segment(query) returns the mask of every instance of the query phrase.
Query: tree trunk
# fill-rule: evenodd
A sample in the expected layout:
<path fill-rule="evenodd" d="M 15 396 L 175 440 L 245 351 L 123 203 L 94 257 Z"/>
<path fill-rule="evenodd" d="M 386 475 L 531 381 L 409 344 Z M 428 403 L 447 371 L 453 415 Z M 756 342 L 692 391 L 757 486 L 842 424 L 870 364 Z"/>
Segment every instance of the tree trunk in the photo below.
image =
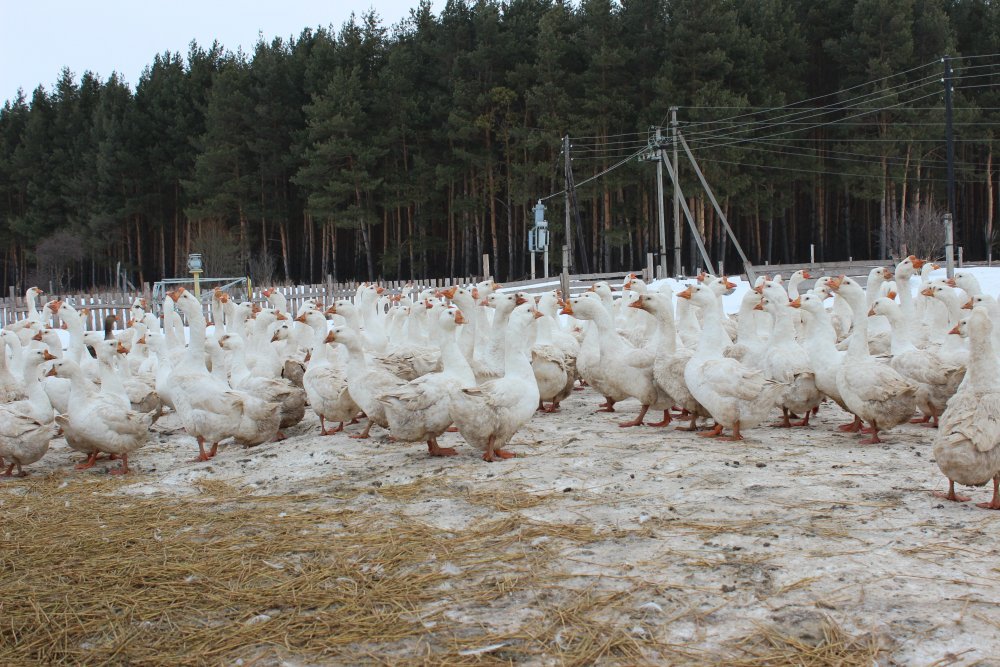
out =
<path fill-rule="evenodd" d="M 287 225 L 279 222 L 278 227 L 281 246 L 283 268 L 285 276 L 285 280 L 291 282 L 293 278 L 290 273 L 290 269 L 288 247 L 288 230 Z"/>
<path fill-rule="evenodd" d="M 992 263 L 993 229 L 994 203 L 992 173 L 992 143 L 989 144 L 986 166 L 986 236 L 985 240 L 987 248 L 987 258 L 988 262 Z"/>

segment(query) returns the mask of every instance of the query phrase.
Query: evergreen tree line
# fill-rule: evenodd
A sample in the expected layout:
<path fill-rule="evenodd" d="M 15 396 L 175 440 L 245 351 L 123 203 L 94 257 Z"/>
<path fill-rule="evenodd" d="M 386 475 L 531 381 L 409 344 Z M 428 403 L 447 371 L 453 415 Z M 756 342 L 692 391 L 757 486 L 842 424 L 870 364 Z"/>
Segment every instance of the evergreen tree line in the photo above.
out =
<path fill-rule="evenodd" d="M 571 137 L 575 270 L 613 271 L 644 266 L 647 252 L 658 252 L 656 167 L 646 151 L 658 127 L 670 138 L 670 108 L 676 106 L 678 125 L 751 262 L 803 261 L 814 245 L 817 260 L 884 257 L 928 244 L 934 251 L 947 185 L 942 54 L 954 56 L 956 239 L 968 259 L 986 258 L 993 244 L 994 189 L 993 134 L 1000 121 L 1000 3 L 988 0 L 602 0 L 449 0 L 438 15 L 423 1 L 401 24 L 388 27 L 372 12 L 352 19 L 340 28 L 305 29 L 297 38 L 260 41 L 250 54 L 192 43 L 187 54 L 156 54 L 133 90 L 119 77 L 63 71 L 51 92 L 41 86 L 6 103 L 0 113 L 0 258 L 3 288 L 33 284 L 79 288 L 112 283 L 119 264 L 134 283 L 184 275 L 188 252 L 203 252 L 208 275 L 255 273 L 259 280 L 400 279 L 480 274 L 482 253 L 490 253 L 493 273 L 500 280 L 520 279 L 528 273 L 527 237 L 536 200 L 544 197 L 554 250 L 565 242 L 563 136 Z M 736 269 L 737 256 L 682 150 L 681 187 L 711 259 Z M 689 270 L 700 263 L 685 221 L 682 261 Z M 666 180 L 667 250 L 672 272 L 671 187 Z M 550 263 L 558 271 L 562 255 L 555 250 Z"/>

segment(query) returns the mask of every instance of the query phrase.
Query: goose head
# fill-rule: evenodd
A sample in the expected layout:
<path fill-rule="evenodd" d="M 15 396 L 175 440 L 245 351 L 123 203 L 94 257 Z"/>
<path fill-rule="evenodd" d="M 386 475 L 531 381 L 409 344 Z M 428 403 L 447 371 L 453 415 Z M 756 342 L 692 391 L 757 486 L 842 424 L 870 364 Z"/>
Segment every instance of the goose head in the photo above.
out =
<path fill-rule="evenodd" d="M 82 379 L 83 377 L 80 367 L 76 362 L 68 359 L 60 359 L 52 361 L 52 365 L 46 375 L 49 377 L 57 377 L 71 379 Z"/>
<path fill-rule="evenodd" d="M 825 312 L 825 301 L 826 297 L 820 294 L 813 292 L 809 292 L 801 296 L 788 304 L 790 307 L 799 308 L 814 315 Z"/>
<path fill-rule="evenodd" d="M 981 287 L 975 275 L 968 271 L 959 270 L 954 273 L 953 286 L 956 286 L 964 291 L 971 297 L 982 293 Z"/>
<path fill-rule="evenodd" d="M 896 319 L 901 313 L 899 305 L 890 297 L 878 297 L 872 304 L 868 312 L 868 317 L 880 316 L 884 316 L 892 320 Z"/>
<path fill-rule="evenodd" d="M 897 280 L 905 281 L 912 277 L 916 271 L 921 270 L 926 263 L 926 260 L 922 260 L 913 255 L 909 255 L 897 264 L 894 272 Z"/>
<path fill-rule="evenodd" d="M 581 320 L 592 320 L 607 314 L 599 297 L 594 292 L 588 292 L 571 298 L 565 301 L 562 309 L 559 313 L 569 315 Z"/>
<path fill-rule="evenodd" d="M 716 306 L 718 302 L 718 297 L 708 285 L 698 283 L 694 283 L 687 286 L 685 290 L 679 292 L 676 296 L 680 298 L 688 299 L 692 303 L 702 308 L 710 308 Z"/>
<path fill-rule="evenodd" d="M 808 270 L 804 269 L 799 269 L 792 274 L 789 278 L 789 283 L 795 282 L 797 284 L 805 280 L 811 279 L 813 277 Z"/>
<path fill-rule="evenodd" d="M 175 308 L 185 314 L 190 318 L 194 316 L 203 316 L 201 310 L 201 303 L 196 297 L 183 287 L 178 287 L 177 289 L 167 293 Z"/>
<path fill-rule="evenodd" d="M 710 276 L 705 279 L 703 283 L 712 289 L 714 293 L 720 296 L 731 293 L 737 286 L 737 284 L 730 281 L 727 276 L 714 277 Z"/>
<path fill-rule="evenodd" d="M 287 321 L 281 321 L 275 329 L 270 340 L 272 343 L 289 339 L 291 332 L 291 327 Z"/>
<path fill-rule="evenodd" d="M 442 309 L 438 316 L 437 320 L 439 328 L 445 332 L 449 333 L 453 332 L 460 326 L 467 322 L 463 313 L 460 309 L 454 306 L 450 306 Z"/>

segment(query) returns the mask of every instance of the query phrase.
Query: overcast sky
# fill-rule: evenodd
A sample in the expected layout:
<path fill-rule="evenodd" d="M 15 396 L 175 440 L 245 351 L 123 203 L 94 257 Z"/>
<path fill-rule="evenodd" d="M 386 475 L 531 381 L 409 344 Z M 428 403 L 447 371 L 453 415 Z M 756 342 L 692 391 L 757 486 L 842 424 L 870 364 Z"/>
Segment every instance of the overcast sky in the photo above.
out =
<path fill-rule="evenodd" d="M 338 30 L 353 12 L 359 15 L 373 8 L 388 27 L 408 16 L 419 0 L 13 0 L 0 0 L 0 104 L 15 97 L 18 87 L 23 88 L 28 99 L 36 86 L 41 83 L 51 92 L 63 66 L 69 67 L 78 81 L 84 71 L 91 70 L 105 80 L 115 70 L 134 88 L 144 67 L 150 64 L 156 54 L 168 50 L 186 55 L 191 39 L 206 47 L 216 40 L 233 52 L 240 46 L 250 53 L 261 32 L 267 41 L 276 36 L 298 36 L 303 28 L 331 25 Z M 431 3 L 436 14 L 443 5 L 443 0 Z"/>

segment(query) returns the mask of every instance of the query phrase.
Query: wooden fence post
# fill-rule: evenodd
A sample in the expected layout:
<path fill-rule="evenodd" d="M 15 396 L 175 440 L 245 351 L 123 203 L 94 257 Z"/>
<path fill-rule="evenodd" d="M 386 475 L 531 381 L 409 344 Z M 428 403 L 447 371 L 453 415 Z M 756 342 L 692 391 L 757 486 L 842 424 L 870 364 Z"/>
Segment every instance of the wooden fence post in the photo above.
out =
<path fill-rule="evenodd" d="M 560 284 L 562 292 L 562 296 L 564 300 L 568 300 L 570 297 L 569 268 L 569 252 L 568 245 L 562 245 L 562 271 L 560 280 Z"/>

